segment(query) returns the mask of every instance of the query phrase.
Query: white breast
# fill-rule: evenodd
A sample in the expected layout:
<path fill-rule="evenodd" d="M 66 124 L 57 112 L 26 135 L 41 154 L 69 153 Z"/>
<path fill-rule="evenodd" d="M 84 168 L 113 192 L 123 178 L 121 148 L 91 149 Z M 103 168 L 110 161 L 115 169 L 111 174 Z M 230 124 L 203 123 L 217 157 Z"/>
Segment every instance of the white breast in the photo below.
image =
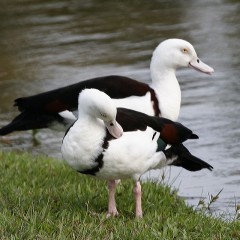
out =
<path fill-rule="evenodd" d="M 177 121 L 179 115 L 181 102 L 181 95 L 180 88 L 176 88 L 174 92 L 173 88 L 165 91 L 161 91 L 161 92 L 159 95 L 157 92 L 157 97 L 159 102 L 159 106 L 161 114 L 162 117 L 167 118 L 173 121 Z"/>
<path fill-rule="evenodd" d="M 97 158 L 102 151 L 102 147 L 103 139 L 105 135 L 105 127 L 103 127 L 103 123 L 100 121 L 96 122 L 99 124 L 89 124 L 89 120 L 85 121 L 82 118 L 81 121 L 76 121 L 74 125 L 70 128 L 68 134 L 64 137 L 61 150 L 63 157 L 69 165 L 73 168 L 77 170 L 84 170 L 89 169 L 96 166 L 95 158 Z M 90 130 L 88 126 L 92 126 Z"/>

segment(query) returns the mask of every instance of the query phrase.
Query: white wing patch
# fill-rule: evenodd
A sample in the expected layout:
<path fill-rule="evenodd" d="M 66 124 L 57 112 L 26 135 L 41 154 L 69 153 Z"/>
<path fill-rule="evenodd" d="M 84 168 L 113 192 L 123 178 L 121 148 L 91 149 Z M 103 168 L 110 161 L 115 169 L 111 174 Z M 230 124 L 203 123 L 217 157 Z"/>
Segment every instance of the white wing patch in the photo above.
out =
<path fill-rule="evenodd" d="M 113 99 L 113 100 L 117 107 L 121 107 L 131 109 L 137 111 L 142 112 L 149 115 L 154 115 L 153 104 L 152 106 L 151 96 L 150 92 L 147 92 L 146 95 L 142 96 L 132 96 L 121 99 Z"/>

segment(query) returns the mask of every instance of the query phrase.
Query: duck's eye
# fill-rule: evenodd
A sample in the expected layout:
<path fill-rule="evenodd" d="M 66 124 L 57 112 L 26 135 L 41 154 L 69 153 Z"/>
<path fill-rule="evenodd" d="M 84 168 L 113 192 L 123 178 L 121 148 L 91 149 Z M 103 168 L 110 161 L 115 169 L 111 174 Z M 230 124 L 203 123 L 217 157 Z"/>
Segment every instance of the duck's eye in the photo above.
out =
<path fill-rule="evenodd" d="M 110 122 L 110 126 L 113 126 L 115 124 L 111 123 Z"/>
<path fill-rule="evenodd" d="M 185 48 L 183 48 L 182 51 L 183 53 L 187 53 L 189 51 Z"/>
<path fill-rule="evenodd" d="M 101 116 L 105 118 L 107 117 L 106 114 L 100 113 Z"/>

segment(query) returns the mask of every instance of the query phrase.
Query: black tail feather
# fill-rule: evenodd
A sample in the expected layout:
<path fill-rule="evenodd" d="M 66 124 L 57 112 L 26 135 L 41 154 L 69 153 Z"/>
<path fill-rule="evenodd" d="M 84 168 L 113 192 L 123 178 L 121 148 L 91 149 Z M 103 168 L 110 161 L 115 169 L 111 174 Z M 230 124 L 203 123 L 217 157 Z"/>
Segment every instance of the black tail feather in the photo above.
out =
<path fill-rule="evenodd" d="M 206 168 L 211 171 L 212 171 L 213 167 L 209 164 L 202 160 L 191 154 L 187 148 L 181 144 L 173 146 L 163 152 L 165 153 L 167 159 L 172 160 L 174 161 L 169 165 L 172 165 L 182 167 L 190 171 L 198 171 L 204 168 Z"/>
<path fill-rule="evenodd" d="M 16 117 L 7 125 L 1 128 L 0 131 L 0 135 L 6 135 L 14 131 L 21 131 L 35 129 L 39 129 L 51 127 L 49 126 L 55 122 L 56 122 L 60 123 L 64 125 L 64 120 L 60 115 L 56 114 L 46 114 L 42 113 L 38 114 L 39 113 L 22 112 Z"/>
<path fill-rule="evenodd" d="M 189 138 L 190 139 L 199 139 L 198 135 L 197 135 L 193 133 L 192 134 Z"/>

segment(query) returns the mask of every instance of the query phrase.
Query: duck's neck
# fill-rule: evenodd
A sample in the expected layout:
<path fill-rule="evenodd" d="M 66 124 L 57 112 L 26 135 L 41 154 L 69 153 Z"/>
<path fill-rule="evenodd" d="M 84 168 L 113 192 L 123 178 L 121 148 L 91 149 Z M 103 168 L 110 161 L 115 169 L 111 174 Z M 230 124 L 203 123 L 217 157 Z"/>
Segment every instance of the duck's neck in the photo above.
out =
<path fill-rule="evenodd" d="M 150 86 L 155 90 L 159 103 L 160 108 L 161 116 L 172 120 L 175 121 L 177 120 L 179 115 L 181 102 L 181 92 L 180 87 L 175 74 L 176 70 L 172 68 L 165 66 L 159 61 L 154 61 L 154 59 L 153 58 L 150 66 L 151 76 L 152 82 Z"/>
<path fill-rule="evenodd" d="M 104 122 L 99 119 L 83 113 L 79 110 L 79 116 L 77 121 L 75 122 L 76 128 L 75 128 L 79 139 L 83 139 L 81 140 L 85 143 L 82 144 L 87 144 L 89 145 L 85 147 L 88 148 L 92 148 L 91 152 L 95 155 L 98 155 L 99 151 L 102 149 L 102 145 L 104 138 L 106 134 L 106 130 L 104 124 L 102 123 Z"/>
<path fill-rule="evenodd" d="M 82 129 L 80 129 L 81 132 L 83 128 L 84 129 L 92 128 L 87 131 L 89 131 L 96 128 L 101 128 L 102 126 L 101 121 L 98 119 L 88 114 L 86 114 L 80 109 L 79 108 L 78 114 L 78 118 L 76 122 L 79 125 L 83 125 Z"/>

